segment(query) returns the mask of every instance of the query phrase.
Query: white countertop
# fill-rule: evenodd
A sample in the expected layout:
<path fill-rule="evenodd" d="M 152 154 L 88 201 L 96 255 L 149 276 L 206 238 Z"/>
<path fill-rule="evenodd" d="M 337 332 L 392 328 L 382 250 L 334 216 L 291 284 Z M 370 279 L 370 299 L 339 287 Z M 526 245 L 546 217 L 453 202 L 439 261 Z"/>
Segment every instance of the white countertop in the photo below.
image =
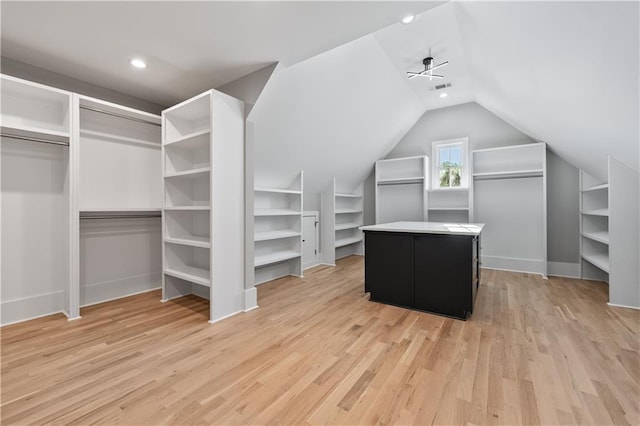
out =
<path fill-rule="evenodd" d="M 467 223 L 451 223 L 429 222 L 395 222 L 391 223 L 387 223 L 360 227 L 359 229 L 365 231 L 395 232 L 418 233 L 440 234 L 459 235 L 471 235 L 476 236 L 481 234 L 484 224 L 475 223 L 471 224 Z"/>

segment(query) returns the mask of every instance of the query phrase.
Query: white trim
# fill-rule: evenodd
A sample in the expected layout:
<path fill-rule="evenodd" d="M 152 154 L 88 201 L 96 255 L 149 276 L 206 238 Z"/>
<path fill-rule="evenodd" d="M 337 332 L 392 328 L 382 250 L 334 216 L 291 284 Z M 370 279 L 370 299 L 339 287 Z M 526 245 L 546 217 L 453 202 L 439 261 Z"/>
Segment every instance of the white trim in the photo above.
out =
<path fill-rule="evenodd" d="M 580 262 L 576 263 L 556 262 L 548 261 L 547 263 L 548 275 L 550 276 L 572 278 L 580 279 Z"/>
<path fill-rule="evenodd" d="M 61 313 L 65 315 L 63 307 L 64 305 L 64 290 L 59 291 L 35 295 L 0 302 L 1 318 L 1 326 L 18 323 L 25 321 L 56 314 Z"/>
<path fill-rule="evenodd" d="M 218 322 L 236 315 L 243 312 L 243 310 L 239 310 L 239 311 L 234 312 L 226 315 L 219 318 L 214 319 L 210 319 L 208 322 L 209 324 L 213 324 Z"/>
<path fill-rule="evenodd" d="M 640 310 L 640 307 L 630 306 L 617 304 L 611 303 L 607 303 L 607 305 L 611 307 L 622 308 L 638 310 Z"/>
<path fill-rule="evenodd" d="M 244 290 L 244 313 L 254 309 L 258 308 L 257 299 L 257 290 L 254 286 L 252 288 Z"/>
<path fill-rule="evenodd" d="M 162 289 L 161 284 L 159 286 L 152 288 L 142 290 L 124 295 L 120 296 L 116 296 L 112 298 L 107 299 L 89 303 L 88 304 L 80 305 L 80 308 L 88 307 L 96 305 L 113 301 L 119 300 L 123 298 L 129 297 L 146 293 L 153 291 Z M 80 316 L 75 318 L 68 318 L 71 320 L 75 319 L 80 318 Z M 103 284 L 110 284 L 108 283 L 100 283 Z"/>
<path fill-rule="evenodd" d="M 516 258 L 492 256 L 481 256 L 481 267 L 485 269 L 491 269 L 526 273 L 537 274 L 547 278 L 544 274 L 545 266 L 545 262 L 541 259 L 530 259 Z"/>

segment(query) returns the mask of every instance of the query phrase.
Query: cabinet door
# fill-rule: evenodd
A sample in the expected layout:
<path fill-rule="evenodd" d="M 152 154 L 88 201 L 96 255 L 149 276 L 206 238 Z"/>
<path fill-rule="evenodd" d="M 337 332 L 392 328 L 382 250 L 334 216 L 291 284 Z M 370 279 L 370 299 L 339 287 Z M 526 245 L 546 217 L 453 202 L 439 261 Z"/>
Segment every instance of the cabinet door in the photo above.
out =
<path fill-rule="evenodd" d="M 472 238 L 465 236 L 435 235 L 416 236 L 414 245 L 415 255 L 415 266 L 414 306 L 418 309 L 462 318 L 466 317 L 466 313 L 472 309 L 472 288 L 474 284 L 472 278 Z"/>
<path fill-rule="evenodd" d="M 412 299 L 413 237 L 409 235 L 377 232 L 365 232 L 365 292 L 371 292 L 371 300 L 400 306 L 411 307 Z"/>

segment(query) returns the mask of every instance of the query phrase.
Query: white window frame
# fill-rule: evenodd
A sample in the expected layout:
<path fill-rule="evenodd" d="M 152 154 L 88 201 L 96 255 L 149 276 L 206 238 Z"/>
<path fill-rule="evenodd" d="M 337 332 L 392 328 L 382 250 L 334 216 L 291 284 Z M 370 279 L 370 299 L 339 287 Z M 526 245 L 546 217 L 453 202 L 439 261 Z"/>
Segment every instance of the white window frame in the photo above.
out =
<path fill-rule="evenodd" d="M 453 190 L 468 189 L 469 185 L 469 162 L 468 141 L 468 137 L 463 137 L 454 139 L 435 141 L 431 141 L 432 149 L 432 171 L 431 188 L 435 190 Z M 461 178 L 460 187 L 440 187 L 439 171 L 440 173 L 439 166 L 440 162 L 439 157 L 439 148 L 449 146 L 453 146 L 458 145 L 462 146 L 462 157 Z"/>

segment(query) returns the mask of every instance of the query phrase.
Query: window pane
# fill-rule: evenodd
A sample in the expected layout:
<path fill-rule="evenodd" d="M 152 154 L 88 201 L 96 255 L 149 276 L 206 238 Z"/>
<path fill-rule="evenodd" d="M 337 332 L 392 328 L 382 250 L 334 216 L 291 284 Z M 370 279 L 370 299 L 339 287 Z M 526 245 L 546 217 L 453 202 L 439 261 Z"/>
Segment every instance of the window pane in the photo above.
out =
<path fill-rule="evenodd" d="M 453 187 L 460 187 L 461 183 L 461 169 L 458 165 L 458 167 L 452 167 L 450 170 L 451 182 L 450 186 Z"/>
<path fill-rule="evenodd" d="M 440 172 L 440 187 L 449 187 L 449 178 L 450 180 L 449 173 L 449 169 L 447 168 L 441 168 L 439 172 Z"/>
<path fill-rule="evenodd" d="M 450 162 L 453 164 L 460 166 L 462 163 L 462 147 L 458 145 L 458 146 L 451 147 L 449 148 Z"/>
<path fill-rule="evenodd" d="M 439 148 L 439 162 L 441 166 L 445 164 L 450 162 L 450 149 L 447 147 L 441 147 L 443 148 Z"/>

